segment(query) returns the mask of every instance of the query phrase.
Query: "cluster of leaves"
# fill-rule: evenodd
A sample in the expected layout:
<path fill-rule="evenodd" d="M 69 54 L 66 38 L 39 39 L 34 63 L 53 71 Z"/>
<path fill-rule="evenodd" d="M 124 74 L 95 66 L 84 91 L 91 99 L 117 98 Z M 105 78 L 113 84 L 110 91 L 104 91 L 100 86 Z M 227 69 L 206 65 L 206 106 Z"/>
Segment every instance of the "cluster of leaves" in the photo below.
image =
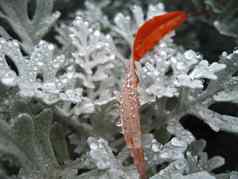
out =
<path fill-rule="evenodd" d="M 54 5 L 53 0 L 1 0 L 0 5 L 0 99 L 0 177 L 10 179 L 16 178 L 37 179 L 95 179 L 124 178 L 137 179 L 138 175 L 135 168 L 129 158 L 129 153 L 124 143 L 120 130 L 115 124 L 119 117 L 117 99 L 125 67 L 136 30 L 145 20 L 165 12 L 165 7 L 163 3 L 152 4 L 138 3 L 147 7 L 143 8 L 137 5 L 131 6 L 127 13 L 113 12 L 114 18 L 109 17 L 113 11 L 104 13 L 103 10 L 118 7 L 128 7 L 133 1 L 123 4 L 124 1 L 109 1 L 85 2 L 85 7 L 72 14 L 73 20 L 58 20 L 60 12 L 52 12 Z M 210 64 L 197 52 L 190 49 L 186 50 L 181 46 L 176 45 L 173 40 L 174 32 L 165 38 L 137 64 L 139 71 L 140 83 L 139 92 L 141 103 L 141 117 L 144 134 L 143 139 L 143 145 L 151 179 L 195 179 L 200 178 L 209 179 L 238 177 L 235 172 L 216 175 L 213 170 L 225 164 L 225 159 L 220 156 L 209 158 L 204 150 L 206 145 L 205 140 L 196 140 L 195 136 L 188 130 L 184 129 L 180 122 L 181 118 L 187 115 L 193 115 L 202 120 L 215 131 L 238 132 L 238 117 L 219 113 L 211 110 L 210 106 L 218 102 L 231 102 L 236 104 L 238 100 L 237 93 L 238 51 L 236 50 L 229 54 L 225 52 L 221 54 L 220 59 Z M 236 2 L 230 0 L 227 7 L 223 8 L 219 2 L 208 0 L 199 3 L 194 0 L 193 3 L 199 8 L 203 8 L 204 4 L 222 16 L 229 17 L 229 8 Z M 226 23 L 226 19 L 216 19 L 212 18 L 213 23 L 222 33 L 236 38 L 234 29 L 230 25 L 226 30 L 220 28 L 222 23 Z M 55 44 L 42 40 L 53 26 L 58 34 L 53 34 L 56 40 Z M 57 3 L 70 3 L 65 0 Z M 236 7 L 232 12 L 236 13 Z"/>
<path fill-rule="evenodd" d="M 195 6 L 201 10 L 205 10 L 207 11 L 211 10 L 210 17 L 206 21 L 214 25 L 219 31 L 222 34 L 233 37 L 237 39 L 238 35 L 237 26 L 237 18 L 236 18 L 238 11 L 238 5 L 237 1 L 233 0 L 226 1 L 220 0 L 217 1 L 213 0 L 205 0 L 201 1 L 193 0 Z"/>

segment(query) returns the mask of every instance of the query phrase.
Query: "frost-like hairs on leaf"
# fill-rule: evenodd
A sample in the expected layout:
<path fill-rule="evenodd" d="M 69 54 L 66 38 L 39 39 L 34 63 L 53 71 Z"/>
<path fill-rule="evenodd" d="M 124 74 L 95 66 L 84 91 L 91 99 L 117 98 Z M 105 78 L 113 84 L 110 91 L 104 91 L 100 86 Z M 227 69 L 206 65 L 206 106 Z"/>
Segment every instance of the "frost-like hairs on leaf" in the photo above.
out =
<path fill-rule="evenodd" d="M 52 13 L 54 4 L 54 0 L 16 0 L 12 1 L 6 0 L 0 0 L 0 19 L 6 22 L 6 24 L 0 27 L 0 36 L 6 39 L 13 39 L 11 30 L 13 31 L 18 39 L 20 44 L 27 53 L 31 53 L 35 45 L 37 45 L 45 34 L 49 31 L 59 17 L 61 12 Z M 28 5 L 35 3 L 35 9 Z M 32 11 L 29 15 L 29 11 Z"/>
<path fill-rule="evenodd" d="M 34 48 L 32 52 L 28 57 L 23 55 L 17 42 L 15 41 L 7 41 L 1 38 L 0 43 L 0 64 L 1 82 L 7 86 L 18 86 L 20 95 L 26 97 L 36 97 L 41 99 L 45 102 L 49 104 L 55 103 L 60 100 L 66 101 L 70 101 L 76 103 L 81 101 L 81 88 L 75 88 L 75 80 L 77 76 L 72 66 L 66 66 L 71 62 L 62 55 L 55 57 L 54 54 L 54 46 L 46 42 L 42 41 L 36 46 Z M 12 67 L 8 64 L 10 60 L 16 67 L 16 71 L 12 70 Z M 66 72 L 61 75 L 56 74 L 64 67 Z"/>
<path fill-rule="evenodd" d="M 85 87 L 83 92 L 86 96 L 88 104 L 92 104 L 92 113 L 94 110 L 94 105 L 103 105 L 115 99 L 117 92 L 118 94 L 120 83 L 120 77 L 122 69 L 122 63 L 118 56 L 119 54 L 109 34 L 103 34 L 98 27 L 85 20 L 82 16 L 77 16 L 74 20 L 71 27 L 69 28 L 70 32 L 70 37 L 72 41 L 73 46 L 75 49 L 72 54 L 75 65 L 77 72 L 77 76 L 79 80 L 82 87 Z M 75 113 L 79 114 L 81 113 L 80 108 L 75 108 Z"/>
<path fill-rule="evenodd" d="M 147 93 L 152 94 L 158 97 L 169 97 L 178 96 L 180 88 L 202 89 L 203 85 L 204 79 L 216 80 L 217 78 L 215 74 L 225 68 L 225 64 L 213 63 L 210 66 L 207 61 L 202 59 L 201 55 L 196 54 L 196 52 L 189 50 L 183 52 L 176 48 L 171 38 L 168 35 L 167 38 L 163 39 L 153 52 L 148 54 L 143 58 L 142 63 L 145 65 L 141 67 L 141 82 Z"/>
<path fill-rule="evenodd" d="M 139 26 L 143 24 L 145 20 L 150 18 L 157 15 L 161 15 L 161 14 L 165 13 L 164 6 L 162 3 L 159 3 L 154 6 L 153 5 L 149 5 L 148 10 L 146 15 L 143 12 L 142 8 L 138 6 L 134 5 L 130 10 L 131 10 L 132 16 L 128 16 L 121 13 L 116 14 L 116 15 L 114 18 L 114 20 L 115 26 L 113 26 L 113 30 L 118 33 L 121 37 L 123 37 L 126 42 L 131 46 L 134 38 L 134 34 L 135 34 Z M 144 17 L 146 16 L 146 19 Z"/>

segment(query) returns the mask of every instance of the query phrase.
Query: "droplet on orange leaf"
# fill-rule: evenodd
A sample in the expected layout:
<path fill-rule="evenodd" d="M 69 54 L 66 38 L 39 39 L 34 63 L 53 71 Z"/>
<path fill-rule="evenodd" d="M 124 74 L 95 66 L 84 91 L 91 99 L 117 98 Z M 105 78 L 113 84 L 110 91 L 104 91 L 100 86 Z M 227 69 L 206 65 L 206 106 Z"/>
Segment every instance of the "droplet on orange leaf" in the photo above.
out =
<path fill-rule="evenodd" d="M 151 19 L 150 19 L 143 24 L 138 30 L 135 37 L 133 48 L 133 59 L 137 61 L 138 61 L 150 50 L 162 39 L 165 35 L 173 30 L 183 23 L 187 18 L 187 14 L 185 12 L 181 11 L 174 11 L 158 16 L 156 16 Z"/>

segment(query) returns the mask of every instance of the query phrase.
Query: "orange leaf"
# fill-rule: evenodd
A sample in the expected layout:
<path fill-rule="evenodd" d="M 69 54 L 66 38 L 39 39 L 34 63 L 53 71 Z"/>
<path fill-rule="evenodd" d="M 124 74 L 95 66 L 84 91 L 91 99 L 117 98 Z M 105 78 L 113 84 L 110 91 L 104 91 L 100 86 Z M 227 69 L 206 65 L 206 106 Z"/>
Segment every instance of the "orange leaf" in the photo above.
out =
<path fill-rule="evenodd" d="M 138 30 L 134 41 L 133 52 L 133 58 L 134 60 L 138 61 L 150 50 L 162 39 L 165 35 L 173 30 L 183 23 L 187 18 L 187 14 L 185 12 L 181 11 L 174 11 L 158 16 L 156 16 L 149 20 L 144 23 Z"/>

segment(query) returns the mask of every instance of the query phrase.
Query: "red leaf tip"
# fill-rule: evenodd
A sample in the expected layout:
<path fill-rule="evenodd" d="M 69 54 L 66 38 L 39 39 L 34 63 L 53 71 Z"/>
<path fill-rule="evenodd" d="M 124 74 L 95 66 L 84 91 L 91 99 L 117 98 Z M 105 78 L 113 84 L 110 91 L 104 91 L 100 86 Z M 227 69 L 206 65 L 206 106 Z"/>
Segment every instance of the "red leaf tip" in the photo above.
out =
<path fill-rule="evenodd" d="M 175 29 L 183 23 L 187 18 L 187 14 L 183 11 L 174 11 L 158 16 L 156 16 L 148 20 L 140 27 L 139 28 L 136 34 L 133 47 L 133 59 L 137 61 L 138 61 L 149 51 L 167 34 Z"/>

